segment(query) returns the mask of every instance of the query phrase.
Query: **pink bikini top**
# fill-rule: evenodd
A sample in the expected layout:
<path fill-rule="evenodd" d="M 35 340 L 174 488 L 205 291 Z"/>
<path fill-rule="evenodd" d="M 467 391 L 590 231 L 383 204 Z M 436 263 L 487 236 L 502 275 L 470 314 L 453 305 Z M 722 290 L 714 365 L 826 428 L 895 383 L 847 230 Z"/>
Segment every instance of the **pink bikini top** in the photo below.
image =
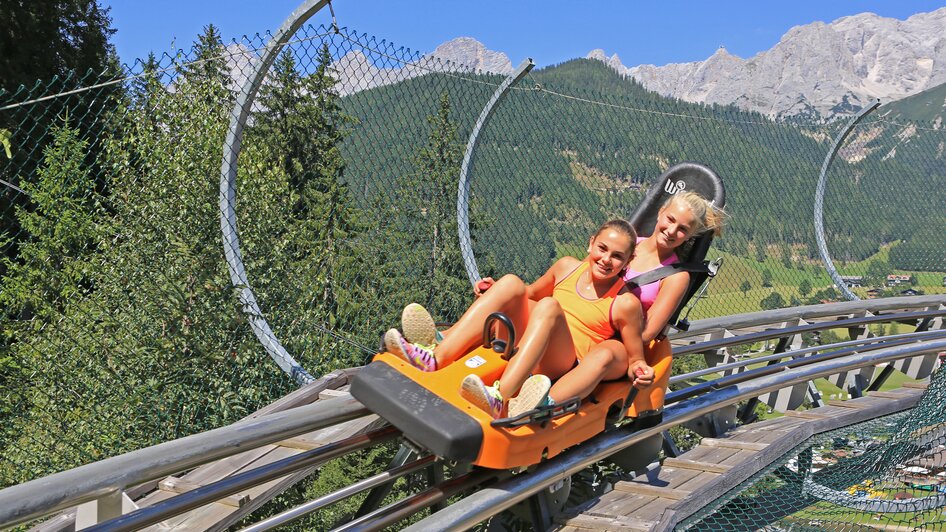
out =
<path fill-rule="evenodd" d="M 638 287 L 634 287 L 630 290 L 641 302 L 643 311 L 645 315 L 656 300 L 660 287 L 661 281 L 657 281 Z M 624 280 L 627 281 L 646 272 L 640 272 L 632 270 L 628 268 L 624 276 Z M 661 262 L 661 266 L 666 266 L 680 261 L 675 253 Z M 638 244 L 647 237 L 638 237 L 637 242 Z"/>

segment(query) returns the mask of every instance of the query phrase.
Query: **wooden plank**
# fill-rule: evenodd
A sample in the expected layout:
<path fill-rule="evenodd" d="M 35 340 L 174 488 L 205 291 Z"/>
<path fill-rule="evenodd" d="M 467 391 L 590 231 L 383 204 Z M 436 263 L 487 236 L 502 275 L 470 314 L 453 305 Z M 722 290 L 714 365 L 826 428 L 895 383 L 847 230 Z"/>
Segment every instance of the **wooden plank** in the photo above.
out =
<path fill-rule="evenodd" d="M 929 385 L 929 381 L 924 381 L 914 382 L 908 381 L 901 384 L 902 388 L 907 388 L 923 390 L 927 390 Z"/>
<path fill-rule="evenodd" d="M 340 397 L 350 397 L 351 394 L 346 390 L 337 389 L 333 389 L 329 388 L 321 391 L 318 395 L 318 399 L 321 400 Z"/>
<path fill-rule="evenodd" d="M 634 516 L 642 510 L 654 505 L 657 500 L 657 497 L 638 495 L 613 490 L 602 496 L 596 504 L 585 512 L 589 515 L 601 517 L 617 517 L 634 514 Z"/>
<path fill-rule="evenodd" d="M 673 500 L 680 500 L 688 496 L 692 492 L 670 487 L 666 487 L 630 482 L 619 482 L 614 486 L 613 490 L 638 495 L 644 495 L 670 499 Z"/>
<path fill-rule="evenodd" d="M 701 447 L 699 446 L 684 454 L 688 459 L 716 463 L 720 463 L 739 452 L 737 449 L 717 448 L 706 446 Z"/>
<path fill-rule="evenodd" d="M 206 530 L 219 529 L 220 525 L 236 515 L 234 522 L 265 501 L 259 501 L 254 498 L 253 489 L 234 495 L 239 497 L 248 496 L 248 500 L 239 508 L 217 503 L 210 504 L 172 518 L 165 522 L 173 529 L 192 530 Z M 298 454 L 298 451 L 288 448 L 278 447 L 255 463 L 255 467 L 260 467 L 293 455 Z M 278 482 L 278 479 L 270 482 Z"/>
<path fill-rule="evenodd" d="M 760 451 L 750 450 L 740 450 L 735 453 L 719 463 L 728 466 L 732 469 L 734 469 L 745 462 L 754 458 Z"/>
<path fill-rule="evenodd" d="M 910 394 L 898 393 L 891 391 L 868 391 L 867 394 L 868 397 L 874 397 L 886 399 L 902 399 L 909 396 Z"/>
<path fill-rule="evenodd" d="M 334 371 L 305 386 L 300 388 L 242 419 L 244 420 L 253 419 L 273 413 L 286 410 L 311 403 L 317 400 L 319 393 L 327 389 L 336 389 L 347 384 L 360 368 L 349 368 Z"/>
<path fill-rule="evenodd" d="M 664 458 L 663 467 L 672 467 L 695 470 L 703 472 L 714 473 L 723 473 L 732 468 L 729 466 L 711 462 L 692 460 L 681 458 Z"/>
<path fill-rule="evenodd" d="M 824 412 L 819 412 L 815 410 L 795 411 L 789 410 L 784 413 L 785 416 L 790 417 L 806 419 L 812 420 L 815 419 L 824 419 L 828 418 L 833 417 L 834 412 L 830 413 Z"/>
<path fill-rule="evenodd" d="M 315 449 L 325 445 L 321 443 L 301 437 L 295 437 L 277 442 L 277 446 L 306 451 Z"/>
<path fill-rule="evenodd" d="M 700 443 L 701 446 L 715 447 L 719 447 L 742 450 L 757 451 L 764 450 L 769 444 L 751 442 L 747 442 L 714 438 L 703 438 Z"/>
<path fill-rule="evenodd" d="M 833 407 L 840 408 L 854 408 L 861 409 L 876 408 L 887 403 L 888 399 L 878 397 L 866 396 L 847 400 L 831 400 L 827 401 L 827 404 Z"/>
<path fill-rule="evenodd" d="M 834 407 L 847 408 L 859 409 L 868 408 L 876 405 L 863 403 L 858 403 L 854 401 L 836 400 L 827 400 L 826 404 Z"/>
<path fill-rule="evenodd" d="M 720 474 L 714 473 L 708 473 L 704 472 L 689 480 L 677 486 L 676 489 L 692 493 L 702 489 L 709 484 L 715 482 L 720 476 Z"/>
<path fill-rule="evenodd" d="M 654 498 L 651 501 L 633 510 L 626 510 L 622 509 L 620 513 L 622 517 L 629 517 L 644 521 L 656 522 L 660 519 L 667 509 L 678 502 L 672 499 Z"/>
<path fill-rule="evenodd" d="M 176 494 L 182 494 L 203 486 L 180 478 L 169 476 L 158 483 L 158 489 Z M 238 508 L 250 500 L 247 495 L 232 495 L 216 501 L 222 504 L 233 507 Z"/>
<path fill-rule="evenodd" d="M 628 516 L 609 518 L 593 516 L 585 514 L 580 514 L 576 516 L 566 519 L 563 524 L 577 527 L 588 530 L 609 531 L 620 530 L 643 531 L 649 530 L 655 523 L 650 521 L 639 520 Z"/>

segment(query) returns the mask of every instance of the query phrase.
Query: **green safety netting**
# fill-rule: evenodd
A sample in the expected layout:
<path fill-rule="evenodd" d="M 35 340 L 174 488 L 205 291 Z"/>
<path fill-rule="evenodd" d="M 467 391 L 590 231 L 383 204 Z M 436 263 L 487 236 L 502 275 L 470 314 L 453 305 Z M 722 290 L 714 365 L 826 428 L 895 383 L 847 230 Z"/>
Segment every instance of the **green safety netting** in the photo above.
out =
<path fill-rule="evenodd" d="M 942 407 L 946 398 L 946 372 L 936 371 L 927 391 L 913 409 L 820 434 L 803 443 L 716 501 L 689 518 L 677 528 L 684 530 L 804 530 L 861 531 L 880 530 L 943 530 L 946 526 L 946 491 L 941 482 L 946 474 L 946 416 Z"/>

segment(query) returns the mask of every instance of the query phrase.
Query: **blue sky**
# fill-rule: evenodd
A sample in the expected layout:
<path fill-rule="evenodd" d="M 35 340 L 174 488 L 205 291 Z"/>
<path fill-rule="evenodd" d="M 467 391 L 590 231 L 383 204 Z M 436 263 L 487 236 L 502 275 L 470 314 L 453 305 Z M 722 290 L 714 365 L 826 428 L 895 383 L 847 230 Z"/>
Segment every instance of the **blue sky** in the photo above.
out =
<path fill-rule="evenodd" d="M 901 19 L 945 6 L 945 1 L 905 0 L 706 0 L 612 1 L 512 0 L 401 0 L 334 0 L 333 4 L 339 24 L 421 52 L 429 52 L 440 43 L 461 36 L 472 36 L 494 50 L 505 52 L 515 65 L 526 57 L 533 57 L 540 67 L 583 55 L 595 48 L 603 48 L 609 55 L 617 52 L 626 66 L 703 60 L 723 44 L 729 52 L 744 58 L 773 46 L 790 27 L 817 21 L 829 22 L 841 17 L 866 12 Z M 124 63 L 153 51 L 159 54 L 174 48 L 189 48 L 205 24 L 214 23 L 227 39 L 276 29 L 303 0 L 163 0 L 155 3 L 142 0 L 99 0 L 110 8 L 116 35 L 112 38 Z M 310 22 L 330 22 L 327 8 Z"/>

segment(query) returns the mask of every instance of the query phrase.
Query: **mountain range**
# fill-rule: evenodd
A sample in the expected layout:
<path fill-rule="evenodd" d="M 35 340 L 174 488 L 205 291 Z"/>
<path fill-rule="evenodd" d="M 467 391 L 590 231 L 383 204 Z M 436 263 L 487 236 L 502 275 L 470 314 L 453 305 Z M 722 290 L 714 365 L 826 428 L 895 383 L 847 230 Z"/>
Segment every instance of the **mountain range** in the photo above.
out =
<path fill-rule="evenodd" d="M 825 118 L 852 113 L 877 97 L 885 103 L 912 95 L 946 82 L 946 7 L 931 12 L 915 14 L 904 21 L 865 13 L 840 18 L 830 23 L 816 22 L 791 28 L 775 46 L 746 59 L 735 56 L 722 47 L 704 61 L 662 65 L 625 66 L 616 53 L 609 56 L 601 49 L 592 50 L 585 57 L 603 62 L 619 73 L 632 78 L 648 89 L 662 95 L 694 103 L 731 105 L 775 118 L 800 117 Z M 429 57 L 435 57 L 493 73 L 506 74 L 513 68 L 506 54 L 489 50 L 475 39 L 462 37 L 442 44 Z"/>

